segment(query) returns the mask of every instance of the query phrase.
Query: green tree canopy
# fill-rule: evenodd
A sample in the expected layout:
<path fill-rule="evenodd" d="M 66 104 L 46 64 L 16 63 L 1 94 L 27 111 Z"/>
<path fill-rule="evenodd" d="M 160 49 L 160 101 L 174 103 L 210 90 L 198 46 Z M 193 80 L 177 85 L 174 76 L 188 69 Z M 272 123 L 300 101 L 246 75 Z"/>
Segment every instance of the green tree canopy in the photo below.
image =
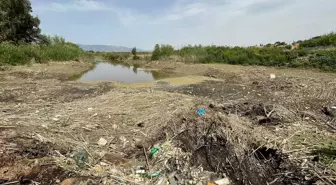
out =
<path fill-rule="evenodd" d="M 134 47 L 131 52 L 133 56 L 136 56 L 137 55 L 137 51 L 136 47 Z"/>
<path fill-rule="evenodd" d="M 39 27 L 40 22 L 39 18 L 31 15 L 32 11 L 31 4 L 29 0 L 1 0 L 0 3 L 0 42 L 4 42 L 6 41 L 11 42 L 16 44 L 21 42 L 28 43 L 36 42 L 39 40 L 41 31 Z"/>
<path fill-rule="evenodd" d="M 159 44 L 156 44 L 152 53 L 151 59 L 152 61 L 156 60 L 160 60 L 159 59 L 161 55 L 161 48 Z"/>

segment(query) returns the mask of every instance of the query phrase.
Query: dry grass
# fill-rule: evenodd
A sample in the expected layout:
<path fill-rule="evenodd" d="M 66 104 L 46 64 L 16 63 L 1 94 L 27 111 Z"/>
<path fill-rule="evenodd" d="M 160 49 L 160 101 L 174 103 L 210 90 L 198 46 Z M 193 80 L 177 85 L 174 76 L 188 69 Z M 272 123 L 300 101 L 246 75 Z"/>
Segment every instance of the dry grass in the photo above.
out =
<path fill-rule="evenodd" d="M 119 87 L 142 88 L 140 87 L 153 87 L 160 86 L 160 82 L 162 85 L 166 84 L 170 86 L 177 86 L 186 85 L 195 84 L 203 82 L 207 80 L 217 80 L 208 77 L 200 76 L 183 76 L 185 77 L 166 78 L 155 82 L 137 83 L 126 84 L 122 83 L 116 83 L 115 85 Z"/>
<path fill-rule="evenodd" d="M 139 148 L 139 143 L 149 150 L 152 145 L 158 143 L 166 147 L 165 153 L 161 153 L 157 161 L 149 163 L 153 171 L 161 169 L 167 159 L 174 158 L 184 161 L 191 153 L 181 151 L 178 144 L 180 134 L 189 127 L 196 128 L 196 132 L 206 135 L 206 129 L 202 130 L 204 122 L 200 117 L 195 118 L 196 107 L 208 107 L 208 99 L 176 93 L 168 93 L 157 89 L 166 90 L 159 85 L 168 85 L 173 88 L 179 85 L 182 90 L 184 85 L 193 84 L 198 85 L 196 89 L 200 87 L 210 88 L 210 93 L 216 95 L 213 87 L 208 85 L 212 82 L 218 82 L 216 89 L 220 90 L 217 94 L 224 97 L 220 102 L 238 106 L 245 101 L 252 104 L 258 101 L 271 103 L 275 107 L 284 107 L 276 110 L 271 114 L 286 117 L 290 111 L 290 121 L 276 125 L 264 126 L 255 124 L 251 118 L 244 116 L 236 110 L 227 115 L 220 114 L 219 111 L 207 111 L 206 118 L 221 123 L 219 128 L 214 130 L 212 134 L 225 136 L 229 142 L 235 145 L 236 155 L 242 156 L 245 151 L 252 153 L 250 143 L 257 143 L 259 148 L 265 146 L 269 148 L 277 149 L 286 155 L 303 170 L 309 171 L 328 184 L 330 180 L 335 180 L 334 160 L 328 164 L 312 163 L 311 158 L 315 156 L 312 152 L 328 143 L 336 140 L 334 133 L 327 129 L 326 123 L 330 122 L 320 111 L 323 105 L 334 105 L 335 93 L 335 81 L 334 74 L 314 72 L 309 73 L 292 70 L 280 70 L 271 68 L 234 66 L 226 65 L 194 65 L 161 63 L 153 64 L 151 67 L 175 72 L 186 76 L 164 79 L 155 83 L 123 84 L 62 82 L 55 80 L 63 76 L 69 76 L 88 69 L 90 65 L 81 62 L 59 63 L 46 64 L 38 64 L 28 67 L 16 67 L 11 70 L 0 73 L 1 84 L 0 91 L 0 129 L 7 129 L 3 136 L 10 135 L 25 136 L 54 147 L 58 151 L 47 158 L 67 170 L 74 172 L 79 176 L 86 176 L 99 178 L 111 183 L 117 179 L 142 185 L 144 179 L 134 175 L 132 171 L 137 165 L 146 166 L 142 147 Z M 73 156 L 84 149 L 90 157 L 86 169 L 80 169 L 76 164 Z M 253 92 L 245 96 L 226 96 L 232 89 L 243 92 Z M 195 120 L 188 125 L 180 123 L 186 114 Z M 299 114 L 303 110 L 316 114 L 307 120 Z M 101 147 L 96 142 L 103 137 L 108 143 Z M 3 138 L 0 136 L 0 151 L 11 151 L 8 147 L 2 150 Z M 277 74 L 275 80 L 269 80 L 269 73 Z M 163 128 L 170 128 L 168 135 L 163 135 Z M 112 161 L 110 156 L 121 160 Z M 188 173 L 198 169 L 192 168 Z M 191 164 L 184 163 L 186 168 Z M 46 158 L 37 160 L 44 162 Z M 256 80 L 258 85 L 253 85 Z M 148 179 L 146 181 L 155 183 Z"/>

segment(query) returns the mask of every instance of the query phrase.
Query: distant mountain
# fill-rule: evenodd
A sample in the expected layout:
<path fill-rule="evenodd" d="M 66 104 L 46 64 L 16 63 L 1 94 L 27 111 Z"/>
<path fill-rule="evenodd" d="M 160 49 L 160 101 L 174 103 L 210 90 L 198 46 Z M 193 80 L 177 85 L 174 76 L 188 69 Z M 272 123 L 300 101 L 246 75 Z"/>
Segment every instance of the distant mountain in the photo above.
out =
<path fill-rule="evenodd" d="M 83 50 L 88 51 L 92 50 L 92 51 L 109 52 L 129 52 L 133 49 L 131 48 L 121 46 L 105 45 L 86 45 L 78 44 Z M 138 49 L 138 51 L 142 51 L 140 50 Z"/>

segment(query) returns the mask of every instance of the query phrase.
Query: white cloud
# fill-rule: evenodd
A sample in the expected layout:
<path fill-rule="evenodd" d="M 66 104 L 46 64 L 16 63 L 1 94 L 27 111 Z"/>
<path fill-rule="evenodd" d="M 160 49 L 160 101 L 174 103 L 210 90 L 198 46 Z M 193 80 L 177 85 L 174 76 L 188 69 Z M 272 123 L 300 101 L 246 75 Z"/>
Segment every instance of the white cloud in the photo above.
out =
<path fill-rule="evenodd" d="M 193 4 L 188 4 L 184 6 L 178 4 L 173 7 L 171 11 L 166 12 L 166 15 L 163 16 L 163 19 L 173 21 L 183 19 L 189 17 L 198 15 L 206 11 L 207 11 L 207 3 L 191 3 Z"/>
<path fill-rule="evenodd" d="M 35 6 L 34 9 L 35 11 L 42 12 L 52 11 L 57 12 L 76 11 L 98 11 L 109 10 L 109 9 L 104 3 L 100 1 L 88 0 L 72 0 L 74 1 L 69 1 L 65 3 L 55 2 L 53 2 L 49 4 L 43 4 Z"/>
<path fill-rule="evenodd" d="M 207 44 L 230 45 L 251 45 L 279 41 L 291 42 L 295 40 L 303 39 L 333 31 L 336 31 L 336 15 L 332 7 L 336 7 L 336 0 L 322 0 L 317 2 L 316 0 L 226 0 L 219 1 L 214 0 L 204 1 L 199 0 L 189 4 L 182 3 L 177 6 L 179 11 L 173 10 L 161 16 L 161 18 L 157 18 L 156 23 L 169 24 L 169 31 L 164 42 L 173 44 L 177 46 L 189 44 Z"/>
<path fill-rule="evenodd" d="M 124 25 L 124 29 L 131 29 L 145 37 L 147 43 L 139 43 L 150 47 L 159 42 L 171 44 L 178 46 L 189 44 L 208 44 L 233 45 L 251 45 L 279 41 L 290 41 L 307 38 L 332 31 L 336 31 L 336 16 L 334 8 L 336 5 L 336 0 L 225 0 L 178 0 L 171 6 L 159 8 L 162 9 L 154 13 L 135 10 L 136 7 L 122 8 L 115 5 L 113 1 L 89 0 L 75 0 L 64 3 L 55 2 L 47 4 L 43 4 L 43 7 L 33 7 L 39 11 L 56 11 L 60 12 L 69 11 L 102 11 L 109 12 L 108 15 L 112 17 L 117 17 L 121 24 Z M 147 32 L 141 33 L 141 28 L 145 28 Z"/>

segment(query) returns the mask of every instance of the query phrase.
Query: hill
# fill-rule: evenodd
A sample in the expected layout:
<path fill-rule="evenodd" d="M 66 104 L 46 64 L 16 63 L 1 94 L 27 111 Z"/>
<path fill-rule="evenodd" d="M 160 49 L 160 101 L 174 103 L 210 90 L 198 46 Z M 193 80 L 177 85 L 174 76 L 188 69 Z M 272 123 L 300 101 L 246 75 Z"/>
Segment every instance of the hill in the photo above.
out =
<path fill-rule="evenodd" d="M 125 47 L 121 46 L 107 45 L 86 45 L 78 44 L 83 50 L 88 51 L 92 50 L 92 51 L 109 52 L 131 52 L 132 48 Z M 143 51 L 141 50 L 137 49 L 139 50 L 137 51 Z"/>

